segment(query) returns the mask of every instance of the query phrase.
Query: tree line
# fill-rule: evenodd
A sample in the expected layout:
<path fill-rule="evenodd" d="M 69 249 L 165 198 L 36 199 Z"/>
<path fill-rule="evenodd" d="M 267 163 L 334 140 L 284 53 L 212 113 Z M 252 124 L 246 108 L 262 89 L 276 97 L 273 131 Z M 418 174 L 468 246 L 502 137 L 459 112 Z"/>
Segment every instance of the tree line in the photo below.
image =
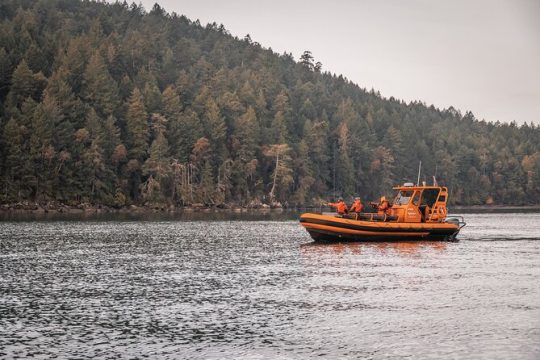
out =
<path fill-rule="evenodd" d="M 326 198 L 360 196 L 370 199 L 391 192 L 391 186 L 415 179 L 419 160 L 423 165 L 423 180 L 431 181 L 433 175 L 451 191 L 451 204 L 540 204 L 540 129 L 532 124 L 517 125 L 479 121 L 470 111 L 464 114 L 453 108 L 441 110 L 418 101 L 408 103 L 361 88 L 344 77 L 325 71 L 308 50 L 296 62 L 290 53 L 278 54 L 252 40 L 249 35 L 242 39 L 231 35 L 222 24 L 202 25 L 176 13 L 168 14 L 157 4 L 148 12 L 136 4 L 62 0 L 0 0 L 0 202 L 6 203 L 26 200 L 72 204 L 85 202 L 120 207 L 132 204 L 163 204 L 181 206 L 199 203 L 208 205 L 264 203 L 280 203 L 287 206 L 318 204 Z"/>

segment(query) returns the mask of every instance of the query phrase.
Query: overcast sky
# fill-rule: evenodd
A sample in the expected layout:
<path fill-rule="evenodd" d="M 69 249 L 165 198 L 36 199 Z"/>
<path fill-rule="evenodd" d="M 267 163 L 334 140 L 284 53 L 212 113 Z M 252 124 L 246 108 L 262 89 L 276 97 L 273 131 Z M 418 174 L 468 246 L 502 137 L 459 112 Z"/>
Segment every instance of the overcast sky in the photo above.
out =
<path fill-rule="evenodd" d="M 323 70 L 342 75 L 365 88 L 379 90 L 383 96 L 409 100 L 420 100 L 441 108 L 452 106 L 464 112 L 470 109 L 478 119 L 540 123 L 540 0 L 454 0 L 448 1 L 426 0 L 344 0 L 327 1 L 307 0 L 277 0 L 267 1 L 245 0 L 157 0 L 166 11 L 185 15 L 192 20 L 199 19 L 203 25 L 209 22 L 222 23 L 232 34 L 243 38 L 248 32 L 253 40 L 280 53 L 291 52 L 297 60 L 304 50 L 311 50 L 316 60 L 323 62 Z M 149 11 L 156 0 L 143 0 L 142 5 Z"/>

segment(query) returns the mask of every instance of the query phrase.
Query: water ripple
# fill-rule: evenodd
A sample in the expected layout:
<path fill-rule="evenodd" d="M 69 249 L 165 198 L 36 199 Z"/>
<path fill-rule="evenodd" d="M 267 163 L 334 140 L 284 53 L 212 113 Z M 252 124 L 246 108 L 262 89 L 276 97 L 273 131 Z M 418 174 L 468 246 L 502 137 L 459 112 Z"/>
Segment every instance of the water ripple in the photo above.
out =
<path fill-rule="evenodd" d="M 540 354 L 540 246 L 539 214 L 467 214 L 468 227 L 464 228 L 459 243 L 416 242 L 314 245 L 296 221 L 156 221 L 150 222 L 108 221 L 2 222 L 0 230 L 0 358 L 93 357 L 250 358 L 412 358 L 538 358 Z"/>

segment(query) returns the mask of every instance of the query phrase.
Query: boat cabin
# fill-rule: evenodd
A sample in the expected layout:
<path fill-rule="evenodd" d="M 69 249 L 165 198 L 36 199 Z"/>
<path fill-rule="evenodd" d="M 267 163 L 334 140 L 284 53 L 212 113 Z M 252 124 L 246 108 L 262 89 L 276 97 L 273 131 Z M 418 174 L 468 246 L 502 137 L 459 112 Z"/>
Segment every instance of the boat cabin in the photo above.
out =
<path fill-rule="evenodd" d="M 448 195 L 448 190 L 446 187 L 432 186 L 416 186 L 411 183 L 406 183 L 402 186 L 392 188 L 398 191 L 392 205 L 392 214 L 396 219 L 397 222 L 410 222 L 414 223 L 425 222 L 429 223 L 438 222 L 443 222 L 447 214 L 447 210 L 446 206 Z"/>

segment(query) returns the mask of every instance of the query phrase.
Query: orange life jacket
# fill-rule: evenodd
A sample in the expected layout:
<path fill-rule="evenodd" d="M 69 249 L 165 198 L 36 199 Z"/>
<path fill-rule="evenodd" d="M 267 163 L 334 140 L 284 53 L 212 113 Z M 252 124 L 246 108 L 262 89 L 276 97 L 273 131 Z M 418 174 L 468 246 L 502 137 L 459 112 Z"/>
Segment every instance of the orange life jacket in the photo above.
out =
<path fill-rule="evenodd" d="M 344 201 L 340 201 L 336 203 L 329 203 L 328 205 L 332 207 L 336 208 L 337 213 L 342 215 L 348 212 L 347 207 L 347 206 Z"/>
<path fill-rule="evenodd" d="M 360 200 L 354 200 L 356 201 L 352 204 L 350 210 L 349 208 L 349 212 L 353 212 L 360 213 L 362 212 L 364 207 Z"/>
<path fill-rule="evenodd" d="M 378 206 L 378 214 L 381 215 L 385 214 L 386 213 L 390 210 L 390 206 L 388 201 L 387 200 L 383 200 Z"/>

